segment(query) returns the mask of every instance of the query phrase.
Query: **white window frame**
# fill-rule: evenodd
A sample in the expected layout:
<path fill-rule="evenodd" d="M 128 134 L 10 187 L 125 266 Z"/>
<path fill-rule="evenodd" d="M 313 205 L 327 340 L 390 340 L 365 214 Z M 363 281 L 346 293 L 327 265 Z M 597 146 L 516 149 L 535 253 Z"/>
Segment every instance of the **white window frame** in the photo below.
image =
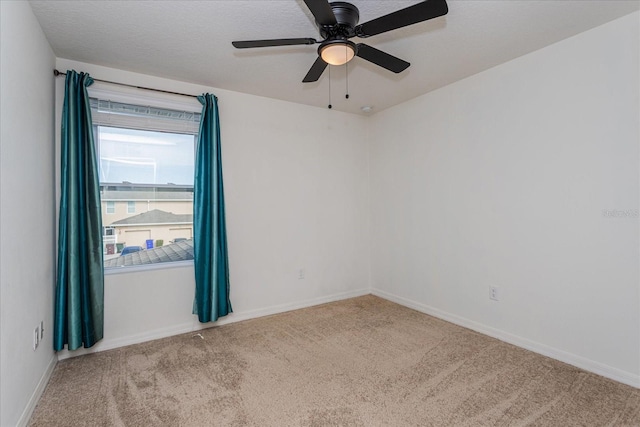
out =
<path fill-rule="evenodd" d="M 116 212 L 116 210 L 115 201 L 106 201 L 105 213 L 108 214 L 115 214 Z"/>
<path fill-rule="evenodd" d="M 136 213 L 136 202 L 134 201 L 127 201 L 127 214 L 132 214 Z"/>
<path fill-rule="evenodd" d="M 145 90 L 100 82 L 96 82 L 87 89 L 90 98 L 107 99 L 112 101 L 136 105 L 142 105 L 160 108 L 198 113 L 202 113 L 202 106 L 195 97 L 191 98 L 183 96 Z M 189 268 L 193 267 L 193 260 L 180 261 L 115 268 L 104 269 L 104 276 L 115 274 L 132 273 L 153 270 L 176 268 Z"/>

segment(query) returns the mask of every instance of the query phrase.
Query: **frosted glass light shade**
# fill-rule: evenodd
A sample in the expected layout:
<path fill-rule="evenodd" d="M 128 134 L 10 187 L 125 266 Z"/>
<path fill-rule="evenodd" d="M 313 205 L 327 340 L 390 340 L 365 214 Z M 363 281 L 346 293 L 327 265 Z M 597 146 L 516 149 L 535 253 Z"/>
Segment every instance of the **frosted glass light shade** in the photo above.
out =
<path fill-rule="evenodd" d="M 342 43 L 333 43 L 325 45 L 320 47 L 320 55 L 323 60 L 327 63 L 331 65 L 342 65 L 350 61 L 355 55 L 355 50 L 353 46 L 347 42 Z"/>

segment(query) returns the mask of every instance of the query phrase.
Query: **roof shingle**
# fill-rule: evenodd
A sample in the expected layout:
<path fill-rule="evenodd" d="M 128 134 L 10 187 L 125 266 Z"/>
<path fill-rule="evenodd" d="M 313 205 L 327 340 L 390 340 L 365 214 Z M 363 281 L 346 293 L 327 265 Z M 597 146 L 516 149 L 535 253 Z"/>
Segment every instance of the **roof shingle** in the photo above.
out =
<path fill-rule="evenodd" d="M 194 259 L 193 252 L 193 239 L 186 240 L 164 246 L 157 247 L 152 249 L 143 250 L 136 252 L 124 255 L 104 261 L 104 267 L 108 268 L 134 266 L 161 263 L 169 262 L 190 260 Z"/>

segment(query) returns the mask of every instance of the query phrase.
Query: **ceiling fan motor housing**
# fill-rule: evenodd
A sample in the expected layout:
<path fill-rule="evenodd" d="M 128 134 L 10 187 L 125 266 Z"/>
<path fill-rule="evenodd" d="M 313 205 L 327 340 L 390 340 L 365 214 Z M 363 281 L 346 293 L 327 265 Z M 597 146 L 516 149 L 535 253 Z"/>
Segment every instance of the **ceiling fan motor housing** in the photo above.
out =
<path fill-rule="evenodd" d="M 318 26 L 320 34 L 325 40 L 330 39 L 345 39 L 355 36 L 354 28 L 358 24 L 359 18 L 359 11 L 357 7 L 352 4 L 345 2 L 333 2 L 329 4 L 335 16 L 337 23 L 336 25 L 324 26 L 321 24 L 316 22 Z"/>

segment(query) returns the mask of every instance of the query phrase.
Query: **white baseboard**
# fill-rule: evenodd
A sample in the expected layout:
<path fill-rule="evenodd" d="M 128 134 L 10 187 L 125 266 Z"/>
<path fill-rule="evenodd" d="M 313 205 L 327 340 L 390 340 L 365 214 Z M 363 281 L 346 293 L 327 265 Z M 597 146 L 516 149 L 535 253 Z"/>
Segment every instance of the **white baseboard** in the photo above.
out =
<path fill-rule="evenodd" d="M 602 376 L 631 386 L 640 389 L 640 375 L 625 371 L 555 348 L 497 329 L 479 323 L 454 314 L 450 313 L 377 289 L 372 289 L 371 293 L 377 296 L 407 307 L 483 334 L 534 352 L 560 361 Z"/>
<path fill-rule="evenodd" d="M 234 312 L 215 322 L 204 324 L 199 323 L 195 315 L 192 321 L 163 328 L 146 331 L 142 333 L 128 336 L 102 340 L 89 349 L 81 348 L 71 352 L 66 349 L 58 352 L 58 360 L 94 353 L 172 336 L 242 321 L 309 307 L 322 304 L 346 299 L 371 294 L 368 288 L 320 297 L 242 312 Z"/>
<path fill-rule="evenodd" d="M 32 414 L 50 379 L 58 360 L 54 354 L 50 360 L 49 364 L 46 369 L 36 387 L 30 398 L 17 423 L 16 426 L 20 427 L 27 426 Z"/>

